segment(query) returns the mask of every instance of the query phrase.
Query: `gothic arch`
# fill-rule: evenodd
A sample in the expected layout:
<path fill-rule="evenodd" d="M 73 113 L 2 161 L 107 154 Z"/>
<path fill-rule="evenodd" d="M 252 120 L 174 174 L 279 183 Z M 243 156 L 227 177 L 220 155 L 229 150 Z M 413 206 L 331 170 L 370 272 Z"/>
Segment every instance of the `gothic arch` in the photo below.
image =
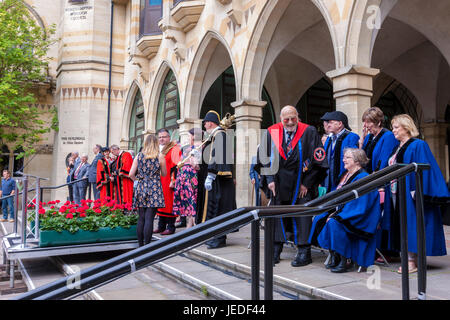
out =
<path fill-rule="evenodd" d="M 197 49 L 188 74 L 186 90 L 185 91 L 185 98 L 181 106 L 181 118 L 199 119 L 202 101 L 202 88 L 205 86 L 204 79 L 210 65 L 210 62 L 216 49 L 219 45 L 223 46 L 228 54 L 231 64 L 235 73 L 236 87 L 236 94 L 237 100 L 240 95 L 239 89 L 239 78 L 236 74 L 236 70 L 234 62 L 232 58 L 231 50 L 228 44 L 222 36 L 216 32 L 209 30 L 204 36 Z M 216 75 L 219 76 L 227 67 Z"/>
<path fill-rule="evenodd" d="M 126 97 L 122 119 L 122 124 L 121 126 L 122 130 L 121 134 L 121 138 L 128 142 L 129 139 L 129 129 L 132 111 L 133 103 L 137 93 L 140 92 L 143 97 L 143 91 L 140 85 L 137 80 L 133 80 L 130 86 Z M 144 102 L 144 113 L 146 111 L 145 100 Z"/>

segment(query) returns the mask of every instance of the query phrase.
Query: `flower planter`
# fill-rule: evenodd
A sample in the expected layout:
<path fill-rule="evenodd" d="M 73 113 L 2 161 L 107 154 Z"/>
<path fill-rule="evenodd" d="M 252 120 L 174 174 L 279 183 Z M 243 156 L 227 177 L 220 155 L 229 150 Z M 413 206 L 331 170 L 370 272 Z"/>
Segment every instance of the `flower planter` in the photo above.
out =
<path fill-rule="evenodd" d="M 43 247 L 56 246 L 75 245 L 91 243 L 110 242 L 115 241 L 136 240 L 137 238 L 136 225 L 133 225 L 128 229 L 120 227 L 112 228 L 101 228 L 97 231 L 90 231 L 80 230 L 74 233 L 69 232 L 64 230 L 60 232 L 50 230 L 40 231 L 39 247 Z"/>

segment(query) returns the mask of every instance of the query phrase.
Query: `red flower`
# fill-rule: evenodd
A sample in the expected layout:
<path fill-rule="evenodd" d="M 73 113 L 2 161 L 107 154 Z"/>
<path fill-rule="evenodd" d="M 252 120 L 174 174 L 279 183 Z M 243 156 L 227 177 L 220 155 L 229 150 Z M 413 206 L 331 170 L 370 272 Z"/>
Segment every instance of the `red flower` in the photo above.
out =
<path fill-rule="evenodd" d="M 46 210 L 45 212 L 45 209 L 39 209 L 38 213 L 41 214 L 45 214 Z"/>
<path fill-rule="evenodd" d="M 60 200 L 55 200 L 56 203 L 60 203 Z"/>
<path fill-rule="evenodd" d="M 69 212 L 66 216 L 67 219 L 73 219 L 73 215 L 70 213 Z"/>
<path fill-rule="evenodd" d="M 59 212 L 64 213 L 67 209 L 67 207 L 63 206 L 59 209 Z"/>
<path fill-rule="evenodd" d="M 94 212 L 97 213 L 101 213 L 102 212 L 101 209 L 96 208 L 95 210 L 94 208 Z"/>
<path fill-rule="evenodd" d="M 82 213 L 78 216 L 81 218 L 87 217 L 86 216 L 86 214 L 84 213 Z"/>
<path fill-rule="evenodd" d="M 67 201 L 63 204 L 66 206 L 70 205 L 70 201 Z"/>
<path fill-rule="evenodd" d="M 53 205 L 49 208 L 51 209 L 54 209 L 55 207 Z"/>
<path fill-rule="evenodd" d="M 75 208 L 71 208 L 69 211 L 69 213 L 74 214 L 72 213 L 76 213 L 76 209 Z"/>

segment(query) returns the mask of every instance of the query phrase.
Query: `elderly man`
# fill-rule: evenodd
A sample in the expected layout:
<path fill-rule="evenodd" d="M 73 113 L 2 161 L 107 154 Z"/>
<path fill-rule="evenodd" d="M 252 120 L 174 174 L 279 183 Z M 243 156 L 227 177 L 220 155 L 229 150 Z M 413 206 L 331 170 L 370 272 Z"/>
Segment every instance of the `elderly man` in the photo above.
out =
<path fill-rule="evenodd" d="M 132 204 L 133 200 L 133 182 L 129 175 L 133 160 L 130 153 L 122 150 L 116 145 L 112 145 L 110 148 L 111 153 L 116 157 L 117 157 L 115 162 L 113 165 L 114 177 L 111 178 L 114 184 L 115 199 L 117 203 L 122 204 Z"/>
<path fill-rule="evenodd" d="M 91 185 L 91 189 L 93 190 L 94 199 L 99 199 L 100 197 L 100 191 L 97 187 L 97 164 L 99 160 L 104 156 L 101 152 L 102 148 L 99 144 L 97 144 L 93 147 L 93 151 L 95 155 L 95 157 L 90 166 L 88 176 L 88 181 Z"/>
<path fill-rule="evenodd" d="M 111 174 L 110 165 L 106 156 L 107 154 L 109 157 L 109 148 L 106 147 L 101 149 L 103 155 L 97 163 L 96 178 L 96 188 L 99 192 L 101 200 L 108 198 L 115 198 L 113 193 L 114 189 L 113 184 L 111 180 Z"/>
<path fill-rule="evenodd" d="M 73 174 L 74 181 L 83 179 L 88 177 L 89 170 L 90 164 L 87 162 L 88 158 L 87 154 L 82 154 L 81 160 L 76 167 Z M 88 184 L 88 180 L 84 180 L 73 184 L 73 188 L 74 200 L 75 203 L 80 205 L 82 200 L 84 200 L 86 196 L 86 192 Z"/>
<path fill-rule="evenodd" d="M 280 113 L 281 122 L 269 127 L 265 141 L 261 144 L 260 149 L 269 161 L 260 173 L 266 175 L 268 187 L 271 191 L 272 205 L 289 205 L 302 204 L 317 197 L 319 184 L 324 178 L 328 167 L 325 152 L 319 135 L 315 127 L 299 122 L 297 110 L 292 106 L 285 106 Z M 308 239 L 312 222 L 312 217 L 303 217 L 299 218 L 291 218 L 275 219 L 274 262 L 278 264 L 284 241 L 287 242 L 289 237 L 287 233 L 290 232 L 297 247 L 297 253 L 291 265 L 295 267 L 304 266 L 312 262 L 310 245 Z"/>
<path fill-rule="evenodd" d="M 208 165 L 207 171 L 207 175 L 204 186 L 206 190 L 203 221 L 211 219 L 230 211 L 236 209 L 235 190 L 233 175 L 233 165 L 232 161 L 227 161 L 229 154 L 234 150 L 227 148 L 227 136 L 226 132 L 220 125 L 220 118 L 216 111 L 209 111 L 203 120 L 203 124 L 207 132 L 210 136 L 209 141 L 206 145 L 204 151 L 203 158 Z M 226 234 L 212 239 L 206 242 L 208 249 L 214 249 L 226 246 Z"/>
<path fill-rule="evenodd" d="M 170 135 L 168 129 L 160 129 L 158 132 L 158 136 L 160 147 L 160 151 L 165 157 L 166 167 L 168 174 L 160 177 L 163 191 L 165 206 L 164 208 L 158 208 L 157 213 L 159 217 L 158 222 L 158 227 L 154 231 L 154 233 L 160 233 L 163 235 L 169 235 L 175 233 L 175 223 L 176 217 L 173 213 L 173 205 L 175 180 L 174 171 L 173 171 L 180 160 L 181 154 L 181 150 L 175 141 L 171 141 Z"/>
<path fill-rule="evenodd" d="M 330 192 L 335 190 L 339 182 L 339 178 L 345 170 L 343 161 L 344 151 L 345 148 L 359 148 L 359 141 L 360 137 L 356 134 L 352 132 L 348 124 L 348 118 L 342 111 L 335 111 L 333 112 L 328 112 L 320 119 L 323 121 L 325 130 L 329 135 L 324 145 L 325 150 L 327 155 L 327 159 L 329 167 L 328 174 L 324 181 L 324 187 Z"/>

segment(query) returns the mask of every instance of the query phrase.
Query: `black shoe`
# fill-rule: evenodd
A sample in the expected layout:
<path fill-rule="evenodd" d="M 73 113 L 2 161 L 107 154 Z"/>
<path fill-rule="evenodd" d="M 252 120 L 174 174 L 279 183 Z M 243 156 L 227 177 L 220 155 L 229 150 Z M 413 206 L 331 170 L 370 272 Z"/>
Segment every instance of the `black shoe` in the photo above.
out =
<path fill-rule="evenodd" d="M 334 268 L 339 264 L 340 260 L 340 255 L 335 252 L 330 250 L 330 259 L 328 263 L 325 267 L 327 268 L 325 269 L 330 269 Z"/>
<path fill-rule="evenodd" d="M 347 272 L 348 269 L 347 264 L 347 259 L 345 257 L 341 256 L 340 257 L 340 261 L 338 265 L 330 270 L 331 272 L 336 273 L 343 273 Z"/>
<path fill-rule="evenodd" d="M 274 246 L 274 254 L 273 263 L 274 265 L 279 263 L 281 259 L 280 256 L 283 248 L 283 244 L 281 243 L 275 243 Z"/>
<path fill-rule="evenodd" d="M 303 247 L 298 247 L 298 250 L 296 255 L 294 259 L 291 263 L 291 266 L 296 267 L 305 266 L 312 263 L 311 252 L 311 247 L 309 246 L 305 246 Z"/>
<path fill-rule="evenodd" d="M 218 242 L 214 242 L 208 245 L 207 246 L 208 249 L 215 249 L 219 248 L 226 247 L 226 242 L 220 241 L 221 242 L 217 241 Z"/>

